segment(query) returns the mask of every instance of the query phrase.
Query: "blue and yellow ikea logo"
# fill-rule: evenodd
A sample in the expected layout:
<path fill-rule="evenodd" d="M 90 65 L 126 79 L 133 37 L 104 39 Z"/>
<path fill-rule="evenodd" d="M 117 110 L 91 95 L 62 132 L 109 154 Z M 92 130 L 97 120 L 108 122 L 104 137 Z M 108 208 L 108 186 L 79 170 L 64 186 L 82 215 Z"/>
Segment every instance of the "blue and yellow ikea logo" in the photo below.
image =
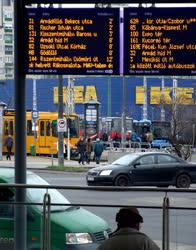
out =
<path fill-rule="evenodd" d="M 166 104 L 171 104 L 172 102 L 173 88 L 171 87 L 165 87 L 163 92 L 160 86 L 153 86 L 149 87 L 148 87 L 147 91 L 148 99 L 148 103 L 154 105 L 159 105 L 164 102 Z M 74 102 L 77 104 L 81 104 L 90 100 L 91 99 L 97 100 L 101 98 L 98 95 L 96 87 L 93 85 L 89 85 L 85 86 L 79 85 L 81 86 L 74 86 Z M 196 103 L 194 99 L 194 88 L 190 87 L 180 87 L 176 88 L 176 99 L 179 104 L 188 105 L 192 105 Z M 136 105 L 140 105 L 144 104 L 145 96 L 145 90 L 144 86 L 136 86 L 135 89 L 135 103 Z M 58 102 L 58 87 L 54 87 L 54 90 L 53 101 L 56 105 Z M 66 103 L 67 101 L 67 87 L 63 87 L 63 102 Z M 111 101 L 113 101 L 112 98 L 111 96 Z"/>
<path fill-rule="evenodd" d="M 96 87 L 92 85 L 88 85 L 90 86 L 74 86 L 74 91 L 73 89 L 74 95 L 74 102 L 77 104 L 81 104 L 90 100 L 90 99 L 97 100 L 97 94 Z M 58 102 L 58 87 L 54 87 L 54 93 L 53 100 L 56 105 Z M 67 87 L 63 87 L 63 103 L 66 103 L 67 101 Z"/>
<path fill-rule="evenodd" d="M 161 87 L 151 87 L 147 89 L 147 94 L 149 97 L 149 103 L 155 105 L 157 104 L 158 105 L 164 102 L 166 104 L 171 104 L 173 101 L 173 88 L 171 87 L 165 87 L 163 91 L 162 91 Z M 193 97 L 194 93 L 194 88 L 188 87 L 180 87 L 176 88 L 176 102 L 180 104 L 187 105 L 191 105 L 195 104 L 195 101 Z M 145 88 L 142 86 L 136 86 L 136 104 L 144 104 L 145 94 Z"/>

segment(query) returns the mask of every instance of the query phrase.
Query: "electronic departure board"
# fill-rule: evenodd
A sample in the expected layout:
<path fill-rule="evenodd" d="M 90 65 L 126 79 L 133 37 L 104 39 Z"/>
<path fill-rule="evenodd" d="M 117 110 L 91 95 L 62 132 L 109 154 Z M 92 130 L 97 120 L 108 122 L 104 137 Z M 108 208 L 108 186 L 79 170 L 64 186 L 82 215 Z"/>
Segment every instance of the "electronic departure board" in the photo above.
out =
<path fill-rule="evenodd" d="M 52 8 L 27 8 L 25 9 L 26 13 L 26 26 L 27 30 L 26 39 L 27 48 L 25 48 L 25 74 L 68 74 L 73 75 L 94 74 L 98 75 L 119 74 L 119 8 L 89 9 L 74 9 Z"/>
<path fill-rule="evenodd" d="M 195 8 L 128 8 L 124 10 L 124 74 L 127 75 L 174 75 L 196 75 L 196 12 Z"/>

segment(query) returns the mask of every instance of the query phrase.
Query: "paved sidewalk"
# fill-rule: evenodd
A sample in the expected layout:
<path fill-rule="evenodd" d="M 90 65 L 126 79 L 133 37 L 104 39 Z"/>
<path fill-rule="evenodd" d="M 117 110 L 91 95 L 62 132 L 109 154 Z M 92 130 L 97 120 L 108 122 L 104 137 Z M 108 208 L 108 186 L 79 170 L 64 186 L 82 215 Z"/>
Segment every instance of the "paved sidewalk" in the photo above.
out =
<path fill-rule="evenodd" d="M 27 156 L 27 169 L 45 169 L 50 166 L 58 166 L 58 160 L 59 159 L 50 157 L 42 156 Z M 90 168 L 98 166 L 100 166 L 94 162 L 90 161 L 92 162 L 89 164 L 81 165 L 75 160 L 69 160 L 69 161 L 65 159 L 64 162 L 64 166 L 71 167 L 78 167 L 78 166 L 86 168 Z M 14 167 L 14 156 L 12 156 L 11 161 L 7 160 L 5 155 L 3 155 L 3 160 L 0 160 L 0 168 L 1 166 L 6 167 Z M 193 154 L 192 161 L 190 161 L 196 163 L 196 154 Z M 109 162 L 105 161 L 103 161 L 99 164 L 101 165 L 105 165 Z"/>
<path fill-rule="evenodd" d="M 50 157 L 42 156 L 27 156 L 27 169 L 45 169 L 49 167 L 50 166 L 58 166 L 58 160 L 59 159 Z M 98 166 L 95 162 L 91 162 L 90 164 L 80 165 L 77 161 L 73 160 L 69 160 L 69 161 L 65 159 L 64 162 L 64 166 L 69 167 L 83 167 L 88 169 L 93 167 Z M 3 160 L 0 160 L 0 167 L 14 167 L 14 157 L 13 155 L 10 162 L 8 159 L 7 161 L 5 156 L 3 156 Z M 101 165 L 103 165 L 107 163 L 108 162 L 102 162 Z"/>

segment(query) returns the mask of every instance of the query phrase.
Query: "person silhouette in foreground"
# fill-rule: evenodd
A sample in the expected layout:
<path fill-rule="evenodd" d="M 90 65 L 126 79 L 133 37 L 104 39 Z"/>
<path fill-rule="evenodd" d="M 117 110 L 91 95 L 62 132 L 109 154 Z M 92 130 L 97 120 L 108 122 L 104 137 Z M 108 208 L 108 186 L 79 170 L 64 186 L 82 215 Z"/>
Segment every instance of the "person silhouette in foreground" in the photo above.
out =
<path fill-rule="evenodd" d="M 143 218 L 140 214 L 137 208 L 133 207 L 129 207 L 125 208 L 121 208 L 117 214 L 116 215 L 117 229 L 111 234 L 109 238 L 102 243 L 97 249 L 98 250 L 160 250 L 160 248 L 145 234 L 141 232 L 140 231 L 140 226 L 142 222 L 143 224 Z"/>

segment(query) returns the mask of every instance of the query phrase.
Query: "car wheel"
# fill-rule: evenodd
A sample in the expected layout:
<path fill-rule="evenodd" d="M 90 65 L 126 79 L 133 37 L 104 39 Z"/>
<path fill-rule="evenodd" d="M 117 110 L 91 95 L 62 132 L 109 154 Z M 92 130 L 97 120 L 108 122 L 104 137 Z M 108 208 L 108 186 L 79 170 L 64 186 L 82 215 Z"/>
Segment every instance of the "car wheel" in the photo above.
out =
<path fill-rule="evenodd" d="M 190 177 L 186 174 L 182 174 L 178 176 L 176 180 L 176 187 L 179 188 L 188 188 L 190 187 L 191 181 Z"/>
<path fill-rule="evenodd" d="M 117 176 L 117 178 L 115 180 L 114 185 L 117 186 L 128 186 L 129 182 L 129 178 L 127 176 L 123 175 L 121 175 Z"/>

